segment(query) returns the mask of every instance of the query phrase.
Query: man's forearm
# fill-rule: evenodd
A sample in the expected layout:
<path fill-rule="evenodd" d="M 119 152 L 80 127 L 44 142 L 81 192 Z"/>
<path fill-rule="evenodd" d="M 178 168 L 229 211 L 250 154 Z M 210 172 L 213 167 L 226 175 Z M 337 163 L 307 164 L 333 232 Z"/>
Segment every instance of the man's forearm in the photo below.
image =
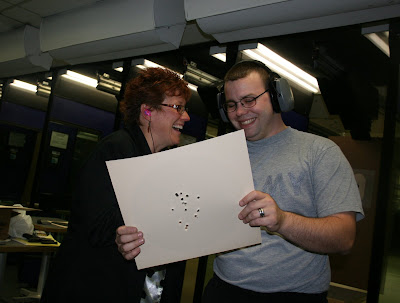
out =
<path fill-rule="evenodd" d="M 353 247 L 356 231 L 355 214 L 352 212 L 347 212 L 335 214 L 324 218 L 312 218 L 306 217 L 289 212 L 285 212 L 283 222 L 278 231 L 285 239 L 304 249 L 312 252 L 325 254 L 330 253 L 347 253 Z"/>

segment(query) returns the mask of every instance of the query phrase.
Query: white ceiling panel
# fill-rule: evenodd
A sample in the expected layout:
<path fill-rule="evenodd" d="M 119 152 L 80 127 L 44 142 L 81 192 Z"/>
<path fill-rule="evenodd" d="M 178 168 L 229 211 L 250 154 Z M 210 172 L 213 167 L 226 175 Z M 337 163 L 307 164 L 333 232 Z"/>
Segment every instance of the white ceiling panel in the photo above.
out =
<path fill-rule="evenodd" d="M 0 0 L 0 11 L 1 11 L 6 8 L 11 7 L 9 6 L 13 5 L 8 2 Z"/>
<path fill-rule="evenodd" d="M 39 27 L 40 26 L 41 18 L 40 16 L 27 10 L 23 9 L 19 7 L 13 7 L 11 8 L 3 11 L 3 15 L 10 18 L 14 20 L 17 20 L 25 24 L 29 24 L 35 27 Z"/>
<path fill-rule="evenodd" d="M 39 28 L 40 26 L 42 17 L 46 17 L 90 5 L 96 2 L 103 1 L 101 0 L 0 0 L 0 32 L 4 32 L 18 28 L 26 24 Z M 114 0 L 102 0 L 105 2 Z"/>
<path fill-rule="evenodd" d="M 6 0 L 6 2 L 8 2 L 12 4 L 18 4 L 23 2 L 26 0 Z"/>
<path fill-rule="evenodd" d="M 23 23 L 15 20 L 13 20 L 5 16 L 1 15 L 0 16 L 0 33 L 3 32 L 5 32 L 19 27 L 23 26 Z"/>
<path fill-rule="evenodd" d="M 286 0 L 249 0 L 245 1 L 241 0 L 217 1 L 215 0 L 204 0 L 200 1 L 196 0 L 184 0 L 185 10 L 187 20 L 194 20 L 200 18 L 212 16 L 227 13 L 245 9 L 252 8 L 264 5 L 288 1 Z"/>
<path fill-rule="evenodd" d="M 27 1 L 20 5 L 21 7 L 33 12 L 43 17 L 46 17 L 52 15 L 57 14 L 77 8 L 89 5 L 101 0 L 41 0 L 30 0 L 32 1 Z M 111 0 L 104 0 L 107 1 L 113 1 Z"/>

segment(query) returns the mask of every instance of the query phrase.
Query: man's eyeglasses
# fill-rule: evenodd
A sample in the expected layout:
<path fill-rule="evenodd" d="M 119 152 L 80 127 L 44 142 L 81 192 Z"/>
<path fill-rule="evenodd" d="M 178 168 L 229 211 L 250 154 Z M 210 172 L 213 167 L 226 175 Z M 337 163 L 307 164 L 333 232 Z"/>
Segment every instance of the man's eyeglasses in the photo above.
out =
<path fill-rule="evenodd" d="M 228 101 L 223 104 L 224 110 L 227 112 L 233 112 L 237 110 L 238 104 L 239 103 L 241 103 L 242 106 L 246 108 L 250 108 L 256 105 L 256 102 L 257 98 L 258 98 L 270 90 L 268 89 L 267 88 L 264 92 L 259 95 L 255 97 L 245 97 L 238 101 Z"/>
<path fill-rule="evenodd" d="M 182 105 L 168 104 L 161 104 L 159 105 L 170 107 L 176 109 L 179 114 L 182 115 L 186 111 L 188 114 L 188 108 L 186 108 L 186 107 Z"/>

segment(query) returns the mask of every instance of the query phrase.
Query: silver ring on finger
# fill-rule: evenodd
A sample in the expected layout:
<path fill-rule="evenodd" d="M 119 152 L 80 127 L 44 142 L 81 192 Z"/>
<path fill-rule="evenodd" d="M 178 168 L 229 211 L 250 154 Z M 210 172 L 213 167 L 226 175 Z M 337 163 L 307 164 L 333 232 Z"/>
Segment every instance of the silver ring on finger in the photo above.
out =
<path fill-rule="evenodd" d="M 263 208 L 259 208 L 258 211 L 260 215 L 260 217 L 264 217 L 265 215 Z"/>

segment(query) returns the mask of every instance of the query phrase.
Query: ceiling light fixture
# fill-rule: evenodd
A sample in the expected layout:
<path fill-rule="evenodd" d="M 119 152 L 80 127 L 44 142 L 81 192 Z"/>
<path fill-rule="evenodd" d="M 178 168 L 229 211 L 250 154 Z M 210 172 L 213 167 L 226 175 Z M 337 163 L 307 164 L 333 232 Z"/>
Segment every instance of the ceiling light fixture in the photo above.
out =
<path fill-rule="evenodd" d="M 290 62 L 274 52 L 268 48 L 264 45 L 259 43 L 253 43 L 249 44 L 243 44 L 239 46 L 239 50 L 240 50 L 245 54 L 252 59 L 257 60 L 262 62 L 269 67 L 269 68 L 283 77 L 294 82 L 305 89 L 311 92 L 316 94 L 320 92 L 317 79 L 299 68 Z"/>
<path fill-rule="evenodd" d="M 106 73 L 102 73 L 104 74 L 98 74 L 97 77 L 97 81 L 98 83 L 96 88 L 99 90 L 110 93 L 116 95 L 118 95 L 121 89 L 121 82 L 111 79 L 110 75 Z"/>
<path fill-rule="evenodd" d="M 36 93 L 38 96 L 49 97 L 49 96 L 51 93 L 51 82 L 48 80 L 45 80 L 37 82 Z"/>
<path fill-rule="evenodd" d="M 221 61 L 226 62 L 226 46 L 214 46 L 210 47 L 210 55 Z"/>
<path fill-rule="evenodd" d="M 191 90 L 196 91 L 197 91 L 198 86 L 197 86 L 193 84 L 188 82 L 188 86 Z"/>
<path fill-rule="evenodd" d="M 179 75 L 182 79 L 184 78 L 183 75 L 165 67 L 154 62 L 146 59 L 141 58 L 139 59 L 135 59 L 131 61 L 131 65 L 134 66 L 139 67 L 137 68 L 144 69 L 150 67 L 155 67 L 167 69 L 172 71 Z M 188 82 L 188 87 L 193 90 L 196 91 L 197 91 L 198 86 Z"/>
<path fill-rule="evenodd" d="M 363 35 L 368 39 L 387 56 L 390 57 L 389 36 L 389 25 L 387 24 L 382 24 L 380 25 L 371 26 L 367 27 L 363 27 L 361 31 L 362 35 Z"/>
<path fill-rule="evenodd" d="M 64 74 L 62 74 L 62 77 L 90 86 L 96 88 L 98 83 L 97 84 L 97 79 L 96 79 L 89 77 L 83 75 L 69 70 L 66 70 Z"/>
<path fill-rule="evenodd" d="M 112 64 L 112 68 L 117 71 L 119 72 L 123 72 L 123 62 L 119 61 L 120 62 L 115 62 Z"/>
<path fill-rule="evenodd" d="M 365 37 L 367 38 L 387 56 L 390 57 L 390 49 L 388 44 L 381 35 L 379 35 L 376 33 L 369 33 L 371 34 L 366 34 Z"/>
<path fill-rule="evenodd" d="M 188 81 L 192 81 L 197 82 L 201 84 L 203 84 L 207 86 L 217 86 L 221 84 L 222 80 L 207 73 L 197 68 L 195 63 L 193 62 L 189 62 L 191 63 L 187 65 L 187 69 L 184 75 L 184 79 Z"/>
<path fill-rule="evenodd" d="M 14 79 L 13 82 L 10 83 L 10 85 L 26 90 L 36 93 L 36 85 L 35 85 L 25 82 L 18 80 Z"/>
<path fill-rule="evenodd" d="M 220 60 L 221 61 L 226 62 L 226 54 L 224 53 L 220 53 L 212 55 L 214 57 Z"/>
<path fill-rule="evenodd" d="M 136 60 L 132 60 L 132 64 L 141 69 L 144 69 L 149 67 L 156 68 L 162 68 L 167 69 L 167 68 L 152 61 L 145 59 L 134 59 Z"/>

